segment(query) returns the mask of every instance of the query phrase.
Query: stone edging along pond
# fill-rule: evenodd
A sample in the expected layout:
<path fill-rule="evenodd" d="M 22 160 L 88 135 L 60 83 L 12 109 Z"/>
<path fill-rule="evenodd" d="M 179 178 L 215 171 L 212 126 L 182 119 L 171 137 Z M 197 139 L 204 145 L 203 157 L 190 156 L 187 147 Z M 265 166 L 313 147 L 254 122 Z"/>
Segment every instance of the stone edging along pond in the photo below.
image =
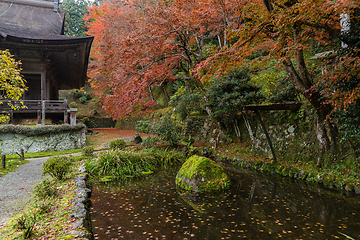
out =
<path fill-rule="evenodd" d="M 89 208 L 89 199 L 91 195 L 91 189 L 87 188 L 86 181 L 88 177 L 88 174 L 84 165 L 81 165 L 78 170 L 78 174 L 75 176 L 76 194 L 72 202 L 73 206 L 72 207 L 72 212 L 69 217 L 76 221 L 72 224 L 72 231 L 68 232 L 68 236 L 75 235 L 81 238 L 86 239 L 90 239 L 91 230 L 91 226 L 90 215 L 88 208 Z"/>
<path fill-rule="evenodd" d="M 360 195 L 360 184 L 354 186 L 351 182 L 344 182 L 336 179 L 334 175 L 329 174 L 325 176 L 325 173 L 311 172 L 303 170 L 298 169 L 294 167 L 288 167 L 280 164 L 276 165 L 276 164 L 270 162 L 260 161 L 254 162 L 254 161 L 237 158 L 232 159 L 225 156 L 218 156 L 217 159 L 224 162 L 231 163 L 236 166 L 241 166 L 239 167 L 251 169 L 262 172 L 267 172 L 273 174 L 275 173 L 281 176 L 288 177 L 300 180 L 307 182 L 321 184 L 329 188 L 339 191 L 347 193 L 352 193 Z"/>
<path fill-rule="evenodd" d="M 321 184 L 327 187 L 348 193 L 352 193 L 360 195 L 360 185 L 355 186 L 337 181 L 336 181 L 334 176 L 321 174 L 322 173 L 313 173 L 291 167 L 281 165 L 277 165 L 278 167 L 272 163 L 263 161 L 254 162 L 254 161 L 237 158 L 232 159 L 225 156 L 216 156 L 217 160 L 233 164 L 234 165 L 262 172 L 268 172 L 272 174 L 276 173 L 277 174 L 285 177 L 289 177 L 308 182 Z M 88 174 L 84 165 L 83 165 L 78 168 L 78 173 L 75 177 L 75 184 L 77 188 L 75 191 L 76 195 L 73 200 L 72 212 L 69 216 L 76 221 L 72 225 L 72 231 L 68 232 L 68 236 L 75 235 L 84 239 L 90 239 L 90 237 L 92 230 L 90 215 L 88 208 L 89 208 L 89 199 L 91 195 L 91 190 L 87 188 L 86 181 L 88 177 Z"/>

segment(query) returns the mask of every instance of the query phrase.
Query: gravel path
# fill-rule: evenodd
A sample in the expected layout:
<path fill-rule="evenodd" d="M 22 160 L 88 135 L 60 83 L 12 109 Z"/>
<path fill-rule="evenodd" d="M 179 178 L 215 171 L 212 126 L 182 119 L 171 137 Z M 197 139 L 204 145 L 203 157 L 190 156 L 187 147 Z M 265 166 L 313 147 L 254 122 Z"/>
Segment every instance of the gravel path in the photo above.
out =
<path fill-rule="evenodd" d="M 29 162 L 18 167 L 16 171 L 12 172 L 0 177 L 0 229 L 4 227 L 5 223 L 13 216 L 22 210 L 26 204 L 30 201 L 31 197 L 31 193 L 34 186 L 43 179 L 42 172 L 42 166 L 44 162 L 48 159 L 48 157 L 39 158 L 27 159 Z"/>

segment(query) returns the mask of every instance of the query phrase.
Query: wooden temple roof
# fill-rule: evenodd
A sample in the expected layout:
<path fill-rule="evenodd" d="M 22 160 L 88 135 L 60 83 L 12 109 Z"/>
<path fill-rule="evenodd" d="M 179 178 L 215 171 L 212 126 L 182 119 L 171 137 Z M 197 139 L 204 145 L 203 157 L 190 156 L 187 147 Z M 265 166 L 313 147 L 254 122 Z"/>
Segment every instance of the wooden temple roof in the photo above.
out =
<path fill-rule="evenodd" d="M 93 37 L 82 37 L 84 38 L 71 37 L 63 35 L 64 27 L 64 19 L 65 13 L 56 6 L 56 1 L 40 0 L 0 0 L 0 49 L 9 49 L 13 55 L 31 58 L 37 56 L 26 56 L 26 51 L 35 50 L 40 54 L 40 58 L 48 60 L 52 70 L 58 80 L 58 84 L 66 89 L 79 88 L 83 86 L 85 82 L 89 55 Z"/>

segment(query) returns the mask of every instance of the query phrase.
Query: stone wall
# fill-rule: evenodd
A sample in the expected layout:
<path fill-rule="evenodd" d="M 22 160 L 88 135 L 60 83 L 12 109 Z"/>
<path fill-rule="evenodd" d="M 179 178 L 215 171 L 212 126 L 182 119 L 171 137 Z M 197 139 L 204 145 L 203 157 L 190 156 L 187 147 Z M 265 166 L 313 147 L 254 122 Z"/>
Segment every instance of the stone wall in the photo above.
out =
<path fill-rule="evenodd" d="M 306 157 L 310 154 L 315 155 L 319 153 L 317 150 L 319 146 L 316 138 L 316 134 L 314 126 L 314 114 L 310 111 L 305 112 L 277 111 L 263 111 L 260 114 L 269 135 L 277 156 L 284 158 L 292 156 Z M 233 139 L 237 138 L 241 141 L 247 142 L 251 141 L 255 151 L 262 156 L 272 158 L 270 148 L 264 131 L 256 114 L 249 113 L 239 116 L 236 120 L 236 127 L 234 122 L 222 126 L 225 132 L 222 132 L 216 131 L 217 125 L 206 116 L 194 118 L 189 116 L 184 123 L 184 129 L 183 134 L 186 138 L 190 135 L 198 140 L 211 143 L 215 140 L 219 142 L 227 141 L 229 138 Z"/>
<path fill-rule="evenodd" d="M 50 151 L 60 151 L 72 149 L 77 149 L 82 148 L 86 145 L 85 126 L 79 126 L 75 128 L 67 128 L 61 127 L 62 131 L 54 131 L 55 126 L 54 128 L 48 127 L 48 131 L 44 130 L 40 131 L 38 135 L 30 134 L 26 131 L 12 131 L 12 129 L 17 129 L 22 127 L 16 127 L 12 128 L 7 132 L 0 131 L 0 148 L 1 154 L 9 154 L 20 153 L 20 149 L 24 149 L 25 153 L 43 152 Z M 33 131 L 38 131 L 37 129 Z"/>

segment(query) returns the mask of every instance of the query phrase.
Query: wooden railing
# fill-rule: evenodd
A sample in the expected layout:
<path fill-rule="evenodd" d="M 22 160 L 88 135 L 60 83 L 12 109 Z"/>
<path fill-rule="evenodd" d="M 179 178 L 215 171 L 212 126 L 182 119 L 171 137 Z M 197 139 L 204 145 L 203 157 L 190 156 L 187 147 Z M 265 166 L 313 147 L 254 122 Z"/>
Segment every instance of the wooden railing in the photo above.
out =
<path fill-rule="evenodd" d="M 42 110 L 44 104 L 45 110 L 56 110 L 54 111 L 61 110 L 67 110 L 68 106 L 67 105 L 67 100 L 22 100 L 23 104 L 22 105 L 20 101 L 4 100 L 2 105 L 0 105 L 0 109 L 3 110 L 13 110 L 10 106 L 14 106 L 18 108 L 18 109 L 13 111 L 28 112 L 33 112 L 33 110 Z"/>
<path fill-rule="evenodd" d="M 45 113 L 64 113 L 64 123 L 69 123 L 68 118 L 68 111 L 72 117 L 70 121 L 71 124 L 76 124 L 76 115 L 72 114 L 69 110 L 67 104 L 67 99 L 63 100 L 25 100 L 21 101 L 3 100 L 0 106 L 0 111 L 4 112 L 5 111 L 9 113 L 10 123 L 12 123 L 13 119 L 13 113 L 37 113 L 38 124 L 45 124 Z M 14 109 L 10 106 L 13 106 L 17 109 Z"/>

